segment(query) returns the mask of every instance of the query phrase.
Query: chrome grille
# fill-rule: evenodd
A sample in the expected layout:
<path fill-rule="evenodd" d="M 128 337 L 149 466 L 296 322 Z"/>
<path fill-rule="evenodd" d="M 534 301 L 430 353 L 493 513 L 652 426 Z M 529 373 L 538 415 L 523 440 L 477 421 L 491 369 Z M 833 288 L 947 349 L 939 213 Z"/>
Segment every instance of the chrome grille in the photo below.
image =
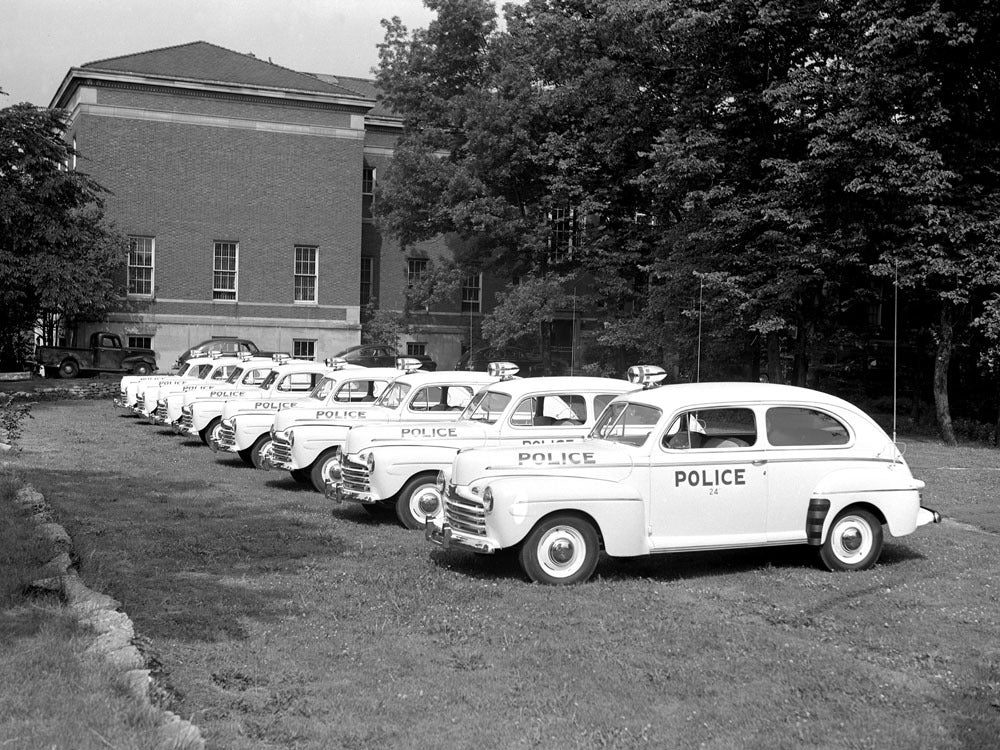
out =
<path fill-rule="evenodd" d="M 455 494 L 453 485 L 449 485 L 446 490 L 445 503 L 445 519 L 448 525 L 454 530 L 473 535 L 485 537 L 486 533 L 485 522 L 485 511 L 480 500 L 470 501 Z"/>
<path fill-rule="evenodd" d="M 235 427 L 228 426 L 224 423 L 222 423 L 218 431 L 217 444 L 220 449 L 227 450 L 235 445 Z"/>
<path fill-rule="evenodd" d="M 341 470 L 342 486 L 346 490 L 356 493 L 368 494 L 370 491 L 370 479 L 367 464 L 357 462 L 345 457 L 342 459 Z"/>
<path fill-rule="evenodd" d="M 278 465 L 283 465 L 287 466 L 291 461 L 291 452 L 292 446 L 285 438 L 272 435 L 272 451 L 271 458 L 272 462 Z"/>
<path fill-rule="evenodd" d="M 167 422 L 167 406 L 166 402 L 158 402 L 157 406 L 153 413 L 152 418 L 157 421 L 163 423 Z"/>
<path fill-rule="evenodd" d="M 193 427 L 193 418 L 191 414 L 183 414 L 178 421 L 179 425 L 184 431 L 190 431 Z"/>

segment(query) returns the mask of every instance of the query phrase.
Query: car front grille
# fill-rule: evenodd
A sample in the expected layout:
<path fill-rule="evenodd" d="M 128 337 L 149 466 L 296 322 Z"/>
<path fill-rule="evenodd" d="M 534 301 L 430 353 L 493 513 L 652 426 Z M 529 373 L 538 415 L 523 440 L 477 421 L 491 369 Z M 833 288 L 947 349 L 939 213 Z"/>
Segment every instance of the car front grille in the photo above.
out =
<path fill-rule="evenodd" d="M 225 450 L 232 448 L 235 444 L 235 427 L 226 425 L 225 423 L 222 423 L 218 431 L 217 444 L 220 449 Z"/>
<path fill-rule="evenodd" d="M 159 402 L 152 416 L 156 421 L 163 422 L 167 422 L 167 404 L 164 402 Z"/>
<path fill-rule="evenodd" d="M 370 478 L 367 464 L 353 461 L 345 457 L 342 461 L 341 470 L 342 484 L 344 489 L 359 494 L 366 494 L 370 493 Z"/>
<path fill-rule="evenodd" d="M 288 465 L 291 461 L 291 453 L 292 447 L 288 440 L 282 437 L 277 436 L 273 436 L 272 441 L 272 449 L 271 459 L 273 463 L 281 465 Z"/>
<path fill-rule="evenodd" d="M 448 525 L 454 530 L 481 537 L 486 537 L 485 516 L 485 510 L 480 500 L 471 501 L 457 495 L 454 490 L 454 485 L 450 484 L 446 489 L 445 498 L 445 519 Z"/>
<path fill-rule="evenodd" d="M 188 431 L 193 428 L 193 419 L 192 415 L 188 414 L 183 414 L 178 421 L 179 425 L 184 431 Z"/>

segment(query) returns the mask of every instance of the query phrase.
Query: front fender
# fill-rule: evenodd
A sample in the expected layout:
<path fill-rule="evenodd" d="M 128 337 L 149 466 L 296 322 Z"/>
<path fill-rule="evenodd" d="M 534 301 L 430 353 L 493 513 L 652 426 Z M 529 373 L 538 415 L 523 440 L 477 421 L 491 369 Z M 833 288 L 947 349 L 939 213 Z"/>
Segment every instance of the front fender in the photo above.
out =
<path fill-rule="evenodd" d="M 534 475 L 496 478 L 483 482 L 479 489 L 481 493 L 488 486 L 493 494 L 494 508 L 486 517 L 488 535 L 496 538 L 504 548 L 521 542 L 541 519 L 555 512 L 576 512 L 592 520 L 602 538 L 606 552 L 613 556 L 633 556 L 649 552 L 648 536 L 645 532 L 646 522 L 645 502 L 637 488 L 625 482 L 609 481 L 590 476 L 559 476 Z"/>

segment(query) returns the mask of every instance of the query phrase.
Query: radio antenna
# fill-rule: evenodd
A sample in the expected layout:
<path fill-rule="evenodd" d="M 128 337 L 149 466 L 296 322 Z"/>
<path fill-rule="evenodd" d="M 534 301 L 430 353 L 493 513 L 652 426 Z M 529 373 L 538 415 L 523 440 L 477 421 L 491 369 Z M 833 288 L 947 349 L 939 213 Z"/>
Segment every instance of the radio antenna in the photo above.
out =
<path fill-rule="evenodd" d="M 696 368 L 696 382 L 700 383 L 700 363 L 701 355 L 702 333 L 703 301 L 703 278 L 700 278 L 699 300 L 698 321 L 697 359 Z"/>
<path fill-rule="evenodd" d="M 899 294 L 898 279 L 898 257 L 895 262 L 894 273 L 894 300 L 893 323 L 893 362 L 892 385 L 892 408 L 893 412 L 892 419 L 892 440 L 895 445 L 897 434 L 897 390 L 898 348 L 898 298 Z"/>

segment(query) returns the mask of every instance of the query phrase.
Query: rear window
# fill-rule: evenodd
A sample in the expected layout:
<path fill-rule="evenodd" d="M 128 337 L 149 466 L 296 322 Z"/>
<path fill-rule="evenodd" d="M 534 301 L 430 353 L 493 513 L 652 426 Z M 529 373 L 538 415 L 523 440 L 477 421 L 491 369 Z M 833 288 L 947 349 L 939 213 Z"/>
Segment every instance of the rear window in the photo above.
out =
<path fill-rule="evenodd" d="M 767 410 L 766 425 L 768 441 L 772 446 L 824 446 L 843 445 L 849 442 L 849 432 L 845 425 L 829 414 L 812 409 L 795 407 L 775 407 Z"/>

